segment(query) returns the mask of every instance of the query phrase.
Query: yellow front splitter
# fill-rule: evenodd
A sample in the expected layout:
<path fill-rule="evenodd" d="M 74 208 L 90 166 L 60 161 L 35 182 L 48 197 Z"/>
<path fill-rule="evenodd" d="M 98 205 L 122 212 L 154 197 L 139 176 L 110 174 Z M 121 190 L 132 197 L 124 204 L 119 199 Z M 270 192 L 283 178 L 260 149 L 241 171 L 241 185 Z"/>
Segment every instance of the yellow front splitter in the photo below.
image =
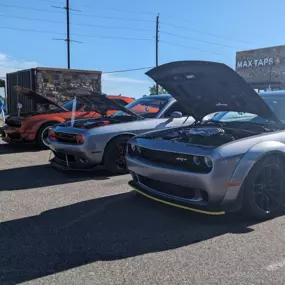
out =
<path fill-rule="evenodd" d="M 224 215 L 225 213 L 224 211 L 214 212 L 197 209 L 181 205 L 173 203 L 156 198 L 149 195 L 139 190 L 132 185 L 130 185 L 135 191 L 144 196 L 151 199 L 168 205 L 183 209 L 199 213 L 203 214 L 212 215 Z"/>

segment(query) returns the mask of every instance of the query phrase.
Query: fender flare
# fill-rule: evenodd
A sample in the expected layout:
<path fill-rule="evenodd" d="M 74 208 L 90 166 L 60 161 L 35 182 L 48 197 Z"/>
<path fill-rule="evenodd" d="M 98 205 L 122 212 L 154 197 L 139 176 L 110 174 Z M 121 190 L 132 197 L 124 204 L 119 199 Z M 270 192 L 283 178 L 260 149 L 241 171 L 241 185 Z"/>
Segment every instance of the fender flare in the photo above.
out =
<path fill-rule="evenodd" d="M 43 122 L 42 123 L 37 125 L 36 132 L 35 131 L 36 135 L 35 137 L 37 138 L 39 133 L 39 131 L 41 128 L 43 126 L 50 123 L 57 124 L 57 123 L 61 123 L 61 121 L 52 120 Z"/>
<path fill-rule="evenodd" d="M 35 133 L 37 133 L 40 128 L 45 124 L 52 122 L 59 123 L 61 123 L 65 121 L 65 119 L 58 117 L 53 118 L 48 120 L 40 120 L 36 122 L 35 123 L 33 126 L 32 131 Z"/>
<path fill-rule="evenodd" d="M 123 132 L 125 133 L 118 134 L 112 137 L 106 142 L 103 152 L 103 159 L 104 161 L 105 151 L 107 148 L 112 142 L 113 141 L 117 138 L 119 137 L 126 136 L 130 137 L 130 138 L 135 136 L 135 134 L 130 132 Z"/>
<path fill-rule="evenodd" d="M 268 141 L 264 142 L 260 142 L 251 147 L 240 159 L 236 165 L 229 183 L 234 184 L 238 183 L 240 185 L 229 187 L 228 188 L 224 197 L 222 204 L 226 204 L 230 201 L 239 200 L 241 201 L 243 185 L 245 180 L 249 173 L 252 168 L 257 163 L 262 159 L 267 156 L 275 154 L 281 155 L 285 158 L 285 146 L 282 142 L 274 141 Z"/>

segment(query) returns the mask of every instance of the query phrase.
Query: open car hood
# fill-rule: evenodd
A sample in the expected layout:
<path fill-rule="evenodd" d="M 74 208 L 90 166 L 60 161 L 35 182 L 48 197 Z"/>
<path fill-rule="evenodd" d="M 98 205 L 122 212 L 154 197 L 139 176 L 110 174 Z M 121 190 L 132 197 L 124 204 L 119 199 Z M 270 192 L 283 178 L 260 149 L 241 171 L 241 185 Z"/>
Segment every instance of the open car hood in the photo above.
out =
<path fill-rule="evenodd" d="M 84 89 L 76 89 L 76 95 L 73 91 L 74 96 L 83 103 L 91 107 L 94 111 L 98 112 L 101 116 L 106 116 L 108 110 L 121 110 L 129 114 L 141 119 L 141 117 L 135 113 L 129 110 L 114 100 L 107 97 L 107 95 L 102 94 L 92 91 Z"/>
<path fill-rule="evenodd" d="M 149 70 L 146 74 L 166 90 L 182 105 L 185 110 L 193 116 L 195 120 L 200 121 L 208 114 L 221 111 L 228 111 L 245 112 L 255 114 L 267 119 L 273 120 L 280 123 L 280 121 L 270 108 L 264 101 L 247 83 L 243 78 L 232 69 L 226 65 L 221 63 L 202 61 L 179 61 L 165 64 Z"/>
<path fill-rule="evenodd" d="M 38 104 L 45 106 L 50 105 L 52 105 L 64 111 L 68 111 L 66 109 L 52 101 L 45 97 L 41 95 L 30 89 L 18 86 L 15 86 L 14 89 L 16 92 L 25 96 L 32 100 Z"/>

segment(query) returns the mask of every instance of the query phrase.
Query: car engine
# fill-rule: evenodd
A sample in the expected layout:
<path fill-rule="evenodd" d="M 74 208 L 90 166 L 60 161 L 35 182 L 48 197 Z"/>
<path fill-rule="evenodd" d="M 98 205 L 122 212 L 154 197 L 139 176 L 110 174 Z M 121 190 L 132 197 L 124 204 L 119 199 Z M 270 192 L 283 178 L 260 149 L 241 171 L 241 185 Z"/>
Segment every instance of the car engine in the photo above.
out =
<path fill-rule="evenodd" d="M 185 130 L 180 131 L 180 137 L 173 140 L 192 144 L 199 145 L 210 145 L 217 146 L 235 140 L 235 138 L 231 133 L 227 133 L 224 129 L 212 127 L 213 128 L 196 128 Z"/>
<path fill-rule="evenodd" d="M 152 139 L 161 140 L 170 140 L 174 142 L 179 142 L 196 145 L 213 147 L 217 147 L 219 146 L 235 140 L 259 134 L 259 132 L 255 132 L 247 130 L 235 128 L 217 127 L 195 127 L 189 128 L 183 128 L 171 130 L 165 130 L 160 133 L 157 137 L 152 137 Z"/>

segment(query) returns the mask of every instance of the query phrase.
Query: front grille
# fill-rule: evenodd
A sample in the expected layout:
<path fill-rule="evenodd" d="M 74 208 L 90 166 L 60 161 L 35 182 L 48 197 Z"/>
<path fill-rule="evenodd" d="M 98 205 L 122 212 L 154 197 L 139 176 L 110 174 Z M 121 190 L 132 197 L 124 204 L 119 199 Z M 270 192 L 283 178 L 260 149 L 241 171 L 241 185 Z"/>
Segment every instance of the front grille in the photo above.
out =
<path fill-rule="evenodd" d="M 11 127 L 13 127 L 20 128 L 22 124 L 21 125 L 21 121 L 18 121 L 8 120 L 6 118 L 5 123 L 5 124 Z"/>
<path fill-rule="evenodd" d="M 21 137 L 20 133 L 8 133 L 7 135 L 9 139 L 14 140 L 20 140 L 21 138 Z"/>
<path fill-rule="evenodd" d="M 75 134 L 71 134 L 61 133 L 56 132 L 55 135 L 56 140 L 61 142 L 65 142 L 77 144 L 76 137 L 76 135 Z"/>
<path fill-rule="evenodd" d="M 139 179 L 140 183 L 158 192 L 187 199 L 194 199 L 195 197 L 195 189 L 178 185 L 173 184 L 151 179 L 147 177 L 139 175 Z"/>
<path fill-rule="evenodd" d="M 128 154 L 131 156 L 144 159 L 153 163 L 159 165 L 172 168 L 179 170 L 191 172 L 202 173 L 209 173 L 211 170 L 211 168 L 207 167 L 202 159 L 200 165 L 196 165 L 193 161 L 193 155 L 182 154 L 164 151 L 153 150 L 142 147 L 139 147 L 140 151 L 138 151 L 138 147 L 136 145 L 136 150 L 132 150 L 131 144 L 128 144 Z"/>

